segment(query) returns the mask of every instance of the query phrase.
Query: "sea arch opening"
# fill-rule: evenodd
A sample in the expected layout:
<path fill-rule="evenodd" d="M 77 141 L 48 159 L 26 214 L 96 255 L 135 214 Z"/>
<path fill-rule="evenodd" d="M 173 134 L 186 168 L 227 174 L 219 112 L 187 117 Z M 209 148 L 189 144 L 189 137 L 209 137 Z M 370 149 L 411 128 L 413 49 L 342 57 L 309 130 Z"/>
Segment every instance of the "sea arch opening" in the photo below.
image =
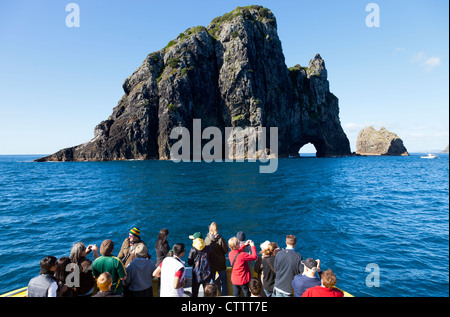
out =
<path fill-rule="evenodd" d="M 298 153 L 299 156 L 302 157 L 317 157 L 317 150 L 313 143 L 307 143 L 305 144 L 299 148 Z"/>
<path fill-rule="evenodd" d="M 325 149 L 325 145 L 323 141 L 319 139 L 311 138 L 300 140 L 301 141 L 293 142 L 290 146 L 290 156 L 305 157 L 324 157 L 326 152 Z"/>

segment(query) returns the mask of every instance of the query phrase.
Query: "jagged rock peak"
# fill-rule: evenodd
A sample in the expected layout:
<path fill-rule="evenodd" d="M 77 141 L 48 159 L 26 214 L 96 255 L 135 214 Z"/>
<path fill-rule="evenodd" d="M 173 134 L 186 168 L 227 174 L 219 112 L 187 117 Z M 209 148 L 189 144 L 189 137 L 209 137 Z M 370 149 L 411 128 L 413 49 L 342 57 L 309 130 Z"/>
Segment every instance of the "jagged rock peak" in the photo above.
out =
<path fill-rule="evenodd" d="M 317 76 L 322 77 L 327 80 L 327 71 L 325 67 L 325 62 L 320 55 L 317 52 L 312 60 L 310 60 L 307 72 L 308 78 L 312 76 Z"/>

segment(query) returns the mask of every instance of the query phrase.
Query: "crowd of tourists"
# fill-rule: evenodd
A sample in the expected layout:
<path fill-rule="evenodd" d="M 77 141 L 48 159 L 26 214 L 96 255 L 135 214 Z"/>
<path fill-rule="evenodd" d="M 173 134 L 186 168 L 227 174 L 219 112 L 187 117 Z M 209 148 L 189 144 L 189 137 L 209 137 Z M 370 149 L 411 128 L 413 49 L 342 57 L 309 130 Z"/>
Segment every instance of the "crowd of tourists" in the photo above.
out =
<path fill-rule="evenodd" d="M 335 287 L 337 280 L 331 269 L 321 272 L 320 261 L 311 258 L 303 259 L 300 253 L 296 251 L 296 236 L 286 235 L 286 247 L 282 249 L 274 242 L 266 241 L 260 245 L 259 255 L 253 241 L 246 239 L 245 233 L 241 231 L 227 241 L 219 234 L 217 224 L 212 222 L 205 238 L 199 231 L 189 236 L 193 243 L 187 257 L 187 263 L 182 260 L 186 250 L 184 243 L 177 243 L 171 246 L 168 241 L 169 231 L 165 229 L 160 230 L 155 246 L 156 257 L 155 261 L 150 257 L 147 243 L 142 240 L 140 230 L 136 227 L 132 228 L 123 242 L 117 256 L 113 255 L 115 243 L 109 239 L 104 240 L 99 248 L 95 245 L 86 246 L 82 241 L 74 244 L 68 257 L 47 256 L 40 261 L 40 274 L 30 280 L 27 290 L 27 297 L 74 297 L 81 296 L 104 297 L 182 297 L 187 296 L 198 297 L 201 286 L 205 297 L 228 296 L 227 256 L 231 267 L 232 296 L 257 297 L 344 297 L 343 292 Z M 187 278 L 187 267 L 191 267 L 191 277 Z M 93 252 L 94 261 L 86 257 Z"/>

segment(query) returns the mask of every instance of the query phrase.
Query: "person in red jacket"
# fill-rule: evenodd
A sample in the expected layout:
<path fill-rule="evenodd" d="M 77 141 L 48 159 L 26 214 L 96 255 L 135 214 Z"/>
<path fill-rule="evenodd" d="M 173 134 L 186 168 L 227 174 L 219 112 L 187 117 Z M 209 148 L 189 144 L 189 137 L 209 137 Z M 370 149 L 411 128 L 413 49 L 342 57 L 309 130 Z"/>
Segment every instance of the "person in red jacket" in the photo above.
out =
<path fill-rule="evenodd" d="M 229 253 L 229 259 L 232 267 L 231 280 L 233 287 L 233 296 L 240 296 L 241 289 L 245 298 L 250 296 L 248 285 L 251 279 L 251 274 L 248 262 L 255 261 L 257 258 L 257 253 L 256 248 L 253 241 L 247 240 L 241 247 L 238 238 L 234 237 L 228 241 L 229 246 L 231 250 Z M 243 252 L 244 248 L 250 244 L 251 250 L 251 254 Z"/>
<path fill-rule="evenodd" d="M 322 273 L 321 278 L 321 286 L 316 286 L 309 288 L 303 293 L 302 297 L 343 297 L 344 295 L 342 291 L 334 287 L 337 283 L 337 279 L 335 275 L 330 268 L 328 270 Z"/>

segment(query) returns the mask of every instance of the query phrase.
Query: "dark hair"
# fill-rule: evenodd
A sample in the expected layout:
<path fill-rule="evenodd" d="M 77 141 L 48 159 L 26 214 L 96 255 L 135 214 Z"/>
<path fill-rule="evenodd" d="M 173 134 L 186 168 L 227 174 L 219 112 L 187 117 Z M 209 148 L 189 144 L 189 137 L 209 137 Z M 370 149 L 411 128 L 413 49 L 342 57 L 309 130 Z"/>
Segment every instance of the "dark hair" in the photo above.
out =
<path fill-rule="evenodd" d="M 256 296 L 260 294 L 261 293 L 262 285 L 261 281 L 257 278 L 254 277 L 250 280 L 249 285 L 249 289 L 252 294 Z"/>
<path fill-rule="evenodd" d="M 155 247 L 157 249 L 161 248 L 162 246 L 167 240 L 169 232 L 168 229 L 164 228 L 160 230 L 157 241 Z"/>
<path fill-rule="evenodd" d="M 47 256 L 40 261 L 40 265 L 41 269 L 44 269 L 50 271 L 50 269 L 56 265 L 57 259 L 56 257 L 52 256 Z"/>
<path fill-rule="evenodd" d="M 57 266 L 55 270 L 54 277 L 56 280 L 56 281 L 62 283 L 60 284 L 65 284 L 65 279 L 69 272 L 66 272 L 66 268 L 71 262 L 70 258 L 68 257 L 61 257 L 57 262 Z"/>
<path fill-rule="evenodd" d="M 169 251 L 168 255 L 169 257 L 178 256 L 184 252 L 185 250 L 185 245 L 182 243 L 177 243 L 171 248 L 173 249 Z"/>

